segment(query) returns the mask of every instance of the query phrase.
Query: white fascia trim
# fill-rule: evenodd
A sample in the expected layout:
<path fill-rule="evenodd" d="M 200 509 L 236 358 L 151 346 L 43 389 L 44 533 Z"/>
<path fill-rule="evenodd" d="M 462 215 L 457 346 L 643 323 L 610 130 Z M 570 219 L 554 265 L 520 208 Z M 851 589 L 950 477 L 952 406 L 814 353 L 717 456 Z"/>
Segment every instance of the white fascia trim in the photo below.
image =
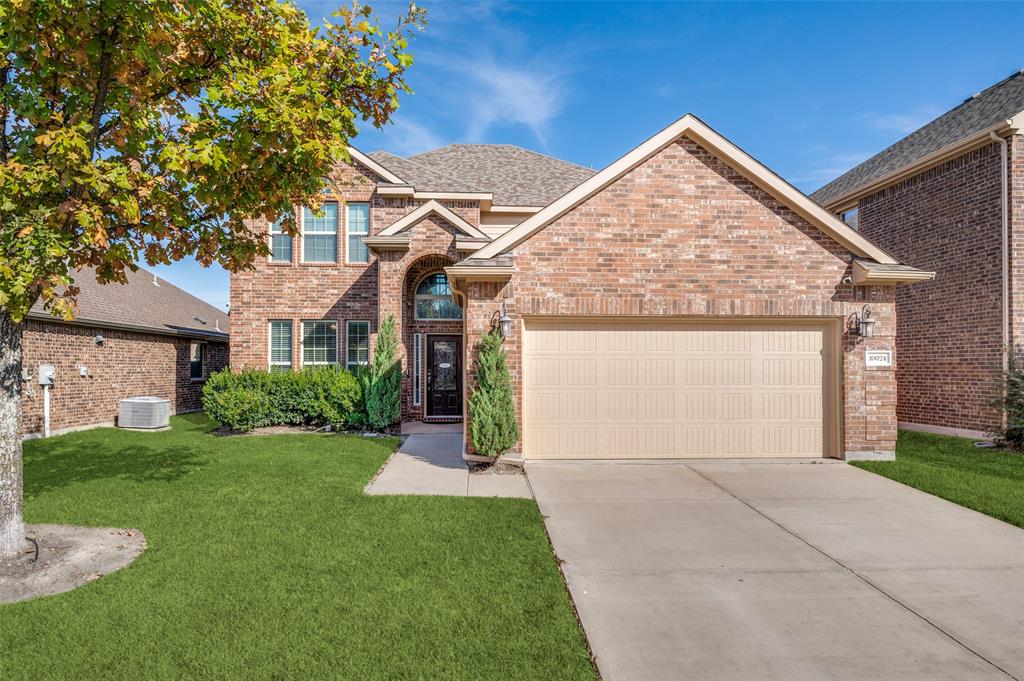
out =
<path fill-rule="evenodd" d="M 395 235 L 417 223 L 432 213 L 438 215 L 471 237 L 490 240 L 488 236 L 456 213 L 435 200 L 430 200 L 381 231 L 376 236 L 390 236 Z"/>
<path fill-rule="evenodd" d="M 372 171 L 389 182 L 395 184 L 406 184 L 406 182 L 378 162 L 373 159 L 352 146 L 348 146 L 348 150 L 351 158 Z"/>
<path fill-rule="evenodd" d="M 517 206 L 493 205 L 488 212 L 495 213 L 509 213 L 513 214 L 526 213 L 536 213 L 544 209 L 542 206 Z"/>
<path fill-rule="evenodd" d="M 691 114 L 687 114 L 543 209 L 496 239 L 492 243 L 469 256 L 473 259 L 488 259 L 507 252 L 570 210 L 591 197 L 684 135 L 706 147 L 739 172 L 856 254 L 887 264 L 897 264 L 897 260 L 880 249 L 854 230 Z"/>

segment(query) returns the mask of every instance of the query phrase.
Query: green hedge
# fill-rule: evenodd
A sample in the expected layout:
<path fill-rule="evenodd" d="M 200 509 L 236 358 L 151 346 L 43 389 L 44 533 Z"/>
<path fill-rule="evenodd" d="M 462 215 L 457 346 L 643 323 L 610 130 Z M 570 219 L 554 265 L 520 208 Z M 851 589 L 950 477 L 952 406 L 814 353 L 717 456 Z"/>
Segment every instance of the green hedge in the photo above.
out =
<path fill-rule="evenodd" d="M 271 372 L 252 370 L 236 373 L 226 370 L 212 374 L 203 387 L 202 405 L 207 414 L 222 424 L 241 432 L 247 432 L 259 427 L 281 425 L 304 425 L 344 427 L 352 425 L 361 426 L 365 421 L 362 391 L 359 381 L 348 371 L 332 367 L 320 367 L 299 372 Z"/>

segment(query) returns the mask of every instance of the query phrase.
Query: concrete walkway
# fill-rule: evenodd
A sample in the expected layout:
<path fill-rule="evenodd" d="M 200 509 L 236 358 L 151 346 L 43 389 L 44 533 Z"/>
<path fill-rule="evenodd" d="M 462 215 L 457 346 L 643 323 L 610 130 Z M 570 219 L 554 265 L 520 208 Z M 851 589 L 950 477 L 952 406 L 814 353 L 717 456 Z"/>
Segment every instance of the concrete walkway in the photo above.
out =
<path fill-rule="evenodd" d="M 459 433 L 447 432 L 417 432 L 408 436 L 399 449 L 389 460 L 377 477 L 367 486 L 366 493 L 373 495 L 430 495 L 492 497 L 532 498 L 525 475 L 507 474 L 470 473 L 466 463 L 461 457 L 463 440 L 460 429 Z"/>
<path fill-rule="evenodd" d="M 720 462 L 658 465 L 530 463 L 526 470 L 604 680 L 686 679 L 723 680 L 917 679 L 926 680 L 1024 679 L 1024 531 L 1017 528 L 845 464 L 771 464 Z"/>

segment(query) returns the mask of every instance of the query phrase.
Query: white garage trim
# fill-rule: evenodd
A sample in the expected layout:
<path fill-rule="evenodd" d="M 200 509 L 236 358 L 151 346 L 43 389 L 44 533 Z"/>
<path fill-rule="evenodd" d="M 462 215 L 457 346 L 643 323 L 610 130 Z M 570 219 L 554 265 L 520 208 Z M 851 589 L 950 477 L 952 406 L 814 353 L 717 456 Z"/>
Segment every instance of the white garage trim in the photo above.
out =
<path fill-rule="evenodd" d="M 523 451 L 526 459 L 763 458 L 836 456 L 840 455 L 842 360 L 840 320 L 829 318 L 725 318 L 547 317 L 524 318 L 522 354 Z"/>

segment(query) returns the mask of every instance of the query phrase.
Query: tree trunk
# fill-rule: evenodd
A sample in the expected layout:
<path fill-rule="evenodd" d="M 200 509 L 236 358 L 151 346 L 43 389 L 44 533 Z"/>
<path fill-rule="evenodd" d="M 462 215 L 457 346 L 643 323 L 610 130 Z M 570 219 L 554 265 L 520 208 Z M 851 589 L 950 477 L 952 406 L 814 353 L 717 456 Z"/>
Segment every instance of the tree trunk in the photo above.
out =
<path fill-rule="evenodd" d="M 24 546 L 24 530 L 22 518 L 22 454 L 19 430 L 19 410 L 22 369 L 22 339 L 23 325 L 13 321 L 6 309 L 0 307 L 0 559 L 9 558 L 18 553 Z"/>

